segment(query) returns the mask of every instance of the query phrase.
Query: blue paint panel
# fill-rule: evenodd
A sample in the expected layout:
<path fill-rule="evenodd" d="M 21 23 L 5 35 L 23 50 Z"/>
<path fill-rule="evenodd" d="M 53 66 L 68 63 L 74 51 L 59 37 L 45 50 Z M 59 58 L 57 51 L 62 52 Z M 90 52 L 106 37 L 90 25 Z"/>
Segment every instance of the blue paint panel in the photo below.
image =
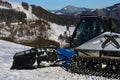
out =
<path fill-rule="evenodd" d="M 67 57 L 69 59 L 75 54 L 77 53 L 72 49 L 70 48 L 58 48 L 57 50 L 59 54 L 63 55 Z M 64 57 L 59 56 L 58 58 L 60 59 Z"/>

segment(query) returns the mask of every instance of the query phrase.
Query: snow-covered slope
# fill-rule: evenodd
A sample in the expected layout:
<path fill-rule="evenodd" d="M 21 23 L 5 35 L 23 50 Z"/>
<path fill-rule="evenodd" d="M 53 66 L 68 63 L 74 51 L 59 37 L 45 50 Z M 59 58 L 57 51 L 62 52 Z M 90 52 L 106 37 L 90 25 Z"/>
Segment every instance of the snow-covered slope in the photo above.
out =
<path fill-rule="evenodd" d="M 0 28 L 0 33 L 4 35 L 6 36 L 4 37 L 10 37 L 13 33 L 14 35 L 14 37 L 18 40 L 30 40 L 28 41 L 32 40 L 35 40 L 37 37 L 38 34 L 39 36 L 40 28 L 39 26 L 30 27 L 30 25 L 27 26 L 27 28 L 23 26 L 21 26 L 13 25 L 16 26 L 12 28 L 10 27 L 5 26 Z M 58 38 L 60 34 L 63 34 L 66 30 L 66 26 L 59 25 L 54 23 L 49 22 L 50 26 L 50 29 L 46 30 L 47 31 L 43 33 L 46 35 L 47 35 L 47 37 L 51 40 L 58 41 Z M 70 30 L 72 36 L 72 32 L 73 32 L 75 27 L 70 27 Z M 30 35 L 30 33 L 29 32 L 28 34 L 28 31 L 34 34 Z M 18 35 L 22 35 L 23 36 L 18 36 Z M 44 26 L 47 27 L 47 26 L 48 25 Z M 22 31 L 23 32 L 20 31 L 21 29 Z M 20 28 L 23 27 L 22 29 Z"/>
<path fill-rule="evenodd" d="M 27 7 L 26 9 L 24 4 L 23 6 L 23 3 L 13 1 L 7 0 L 2 1 L 5 3 L 6 2 L 12 7 L 8 8 L 10 7 L 3 5 L 0 4 L 0 8 L 9 9 L 13 9 L 18 11 L 23 12 L 26 14 L 28 20 L 32 20 L 31 22 L 27 21 L 26 22 L 25 24 L 18 25 L 18 22 L 14 23 L 12 22 L 10 26 L 7 25 L 5 21 L 4 23 L 6 24 L 0 23 L 0 37 L 2 34 L 2 37 L 7 37 L 11 38 L 12 36 L 12 40 L 14 37 L 15 39 L 20 41 L 21 40 L 25 40 L 25 41 L 27 40 L 32 41 L 30 40 L 34 40 L 38 37 L 37 36 L 41 35 L 39 34 L 43 32 L 40 31 L 43 31 L 44 32 L 42 36 L 47 35 L 48 35 L 47 39 L 48 38 L 52 40 L 59 41 L 57 40 L 59 35 L 64 33 L 65 29 L 66 31 L 66 26 L 59 25 L 54 23 L 53 21 L 53 23 L 49 21 L 49 22 L 46 20 L 41 18 L 41 21 L 37 22 L 39 21 L 35 20 L 39 18 L 37 17 L 32 13 L 34 10 L 34 8 L 35 7 L 31 7 L 31 6 L 26 3 Z M 41 27 L 49 27 L 48 26 L 52 29 L 51 30 L 47 30 L 49 29 L 47 28 L 46 31 L 41 30 L 40 26 Z M 46 10 L 41 9 L 41 6 L 40 9 L 41 10 L 44 12 Z M 33 10 L 32 12 L 32 8 L 33 8 Z M 70 32 L 72 33 L 74 31 Z M 40 21 L 40 16 L 39 19 Z M 47 22 L 47 26 L 46 24 Z M 73 30 L 75 29 L 71 29 Z"/>
<path fill-rule="evenodd" d="M 27 17 L 27 19 L 31 19 L 34 20 L 38 19 L 32 12 L 32 7 L 30 5 L 29 8 L 30 9 L 26 10 L 24 9 L 21 3 L 9 1 L 7 2 L 11 3 L 13 9 L 18 10 L 16 11 L 21 11 L 25 13 Z"/>
<path fill-rule="evenodd" d="M 53 40 L 58 41 L 58 38 L 60 34 L 64 34 L 64 33 L 66 30 L 66 26 L 59 25 L 54 23 L 50 23 L 51 29 L 48 33 L 50 34 L 49 39 Z M 75 27 L 70 27 L 69 29 L 71 33 L 70 34 L 71 36 L 73 32 L 75 28 Z"/>
<path fill-rule="evenodd" d="M 70 73 L 66 71 L 60 67 L 53 67 L 39 68 L 35 70 L 10 70 L 10 68 L 12 64 L 12 60 L 13 60 L 12 58 L 15 53 L 21 51 L 31 48 L 29 47 L 18 44 L 13 43 L 1 40 L 0 41 L 0 80 L 116 80 L 114 79 L 110 79 L 102 77 L 90 76 L 81 75 L 75 74 Z"/>
<path fill-rule="evenodd" d="M 8 0 L 3 0 L 0 2 L 4 2 L 5 5 L 5 2 L 10 3 L 10 4 L 12 7 L 13 8 L 0 4 L 0 8 L 3 9 L 13 9 L 17 11 L 20 11 L 25 13 L 28 20 L 30 19 L 35 20 L 39 18 L 32 13 L 32 8 L 29 4 L 28 6 L 28 10 L 24 9 L 22 5 L 23 4 L 19 2 L 15 2 Z"/>

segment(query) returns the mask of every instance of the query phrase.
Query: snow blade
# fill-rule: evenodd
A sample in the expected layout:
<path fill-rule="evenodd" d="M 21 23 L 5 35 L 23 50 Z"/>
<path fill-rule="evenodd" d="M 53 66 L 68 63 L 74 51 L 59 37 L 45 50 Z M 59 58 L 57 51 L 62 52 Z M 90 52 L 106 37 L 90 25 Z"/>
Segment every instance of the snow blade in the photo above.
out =
<path fill-rule="evenodd" d="M 39 68 L 43 67 L 56 66 L 62 66 L 64 64 L 68 64 L 71 57 L 75 54 L 77 53 L 75 51 L 71 49 L 57 48 L 53 46 L 52 47 L 48 46 L 50 47 L 40 47 L 34 48 L 24 51 L 16 53 L 13 58 L 13 64 L 11 68 L 12 69 L 34 69 L 38 67 Z M 37 63 L 36 67 L 34 67 L 35 65 L 34 66 L 35 61 Z"/>
<path fill-rule="evenodd" d="M 49 46 L 47 47 L 38 47 L 34 48 L 24 51 L 16 53 L 13 58 L 13 64 L 11 68 L 12 69 L 34 69 L 38 67 L 42 67 L 46 66 L 47 63 L 47 66 L 56 65 L 56 64 L 58 61 L 58 54 L 56 50 L 56 47 L 52 47 L 54 46 L 50 47 Z M 36 67 L 34 67 L 34 64 L 36 61 L 37 63 Z"/>
<path fill-rule="evenodd" d="M 32 49 L 20 52 L 16 53 L 13 58 L 13 64 L 11 68 L 12 69 L 33 69 L 36 67 L 33 67 L 34 62 L 35 64 L 36 54 L 36 49 L 32 48 Z"/>

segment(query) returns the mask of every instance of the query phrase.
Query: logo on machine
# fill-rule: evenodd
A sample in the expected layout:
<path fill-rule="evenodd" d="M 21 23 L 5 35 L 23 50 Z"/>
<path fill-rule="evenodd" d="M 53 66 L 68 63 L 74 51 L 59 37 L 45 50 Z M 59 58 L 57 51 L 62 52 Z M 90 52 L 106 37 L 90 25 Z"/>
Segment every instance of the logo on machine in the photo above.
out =
<path fill-rule="evenodd" d="M 112 44 L 115 48 L 119 49 L 120 48 L 120 44 L 118 43 L 116 39 L 118 38 L 118 35 L 111 35 L 113 36 L 109 35 L 106 35 L 104 36 L 105 40 L 101 46 L 103 49 L 109 45 Z"/>

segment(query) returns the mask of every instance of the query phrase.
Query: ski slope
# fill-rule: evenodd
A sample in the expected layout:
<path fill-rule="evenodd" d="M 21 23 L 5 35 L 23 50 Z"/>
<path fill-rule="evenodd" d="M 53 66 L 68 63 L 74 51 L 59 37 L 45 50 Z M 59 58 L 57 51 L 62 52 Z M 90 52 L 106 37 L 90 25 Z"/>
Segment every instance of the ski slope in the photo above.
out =
<path fill-rule="evenodd" d="M 13 59 L 12 59 L 14 54 L 17 52 L 25 50 L 30 49 L 30 47 L 21 45 L 20 44 L 16 44 L 14 43 L 1 40 L 0 41 L 0 80 L 117 80 L 115 79 L 110 79 L 102 77 L 90 76 L 81 75 L 75 74 L 70 73 L 66 71 L 60 67 L 52 67 L 40 68 L 33 70 L 10 70 L 10 68 L 12 64 Z"/>
<path fill-rule="evenodd" d="M 54 40 L 58 42 L 58 38 L 60 35 L 61 33 L 63 35 L 66 30 L 66 26 L 59 25 L 54 23 L 50 23 L 51 29 L 52 30 L 48 31 L 48 34 L 50 34 L 49 37 L 50 40 Z M 69 27 L 70 34 L 71 36 L 74 31 L 75 27 Z"/>

